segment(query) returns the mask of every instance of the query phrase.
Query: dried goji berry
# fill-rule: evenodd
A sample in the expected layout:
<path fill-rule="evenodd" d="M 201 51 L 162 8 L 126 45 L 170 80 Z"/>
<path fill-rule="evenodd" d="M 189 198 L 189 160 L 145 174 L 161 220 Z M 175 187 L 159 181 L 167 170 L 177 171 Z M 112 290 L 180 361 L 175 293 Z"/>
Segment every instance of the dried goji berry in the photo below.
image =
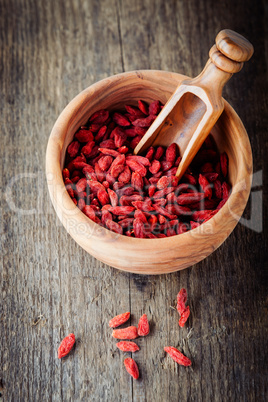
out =
<path fill-rule="evenodd" d="M 228 176 L 227 175 L 228 169 L 228 158 L 226 152 L 225 152 L 220 155 L 220 161 L 221 171 L 224 177 Z"/>
<path fill-rule="evenodd" d="M 99 190 L 97 194 L 97 197 L 100 202 L 103 206 L 110 203 L 110 199 L 109 196 L 105 190 Z"/>
<path fill-rule="evenodd" d="M 136 107 L 128 105 L 125 105 L 125 108 L 129 114 L 136 117 L 136 118 L 141 117 L 145 117 L 143 112 Z"/>
<path fill-rule="evenodd" d="M 123 313 L 116 316 L 109 321 L 109 326 L 113 328 L 117 327 L 123 324 L 127 321 L 129 320 L 130 316 L 130 312 L 125 312 L 127 313 Z"/>
<path fill-rule="evenodd" d="M 101 157 L 98 162 L 99 165 L 102 170 L 106 172 L 109 168 L 111 164 L 113 161 L 113 160 L 112 156 L 107 155 L 102 157 Z"/>
<path fill-rule="evenodd" d="M 131 123 L 135 126 L 142 127 L 142 128 L 146 127 L 146 128 L 150 126 L 155 119 L 157 117 L 154 115 L 150 115 L 144 118 L 141 118 L 137 119 Z"/>
<path fill-rule="evenodd" d="M 126 163 L 132 171 L 137 172 L 143 177 L 146 176 L 147 171 L 146 167 L 138 162 L 137 162 L 133 160 L 126 160 Z"/>
<path fill-rule="evenodd" d="M 135 209 L 134 218 L 138 218 L 142 220 L 143 223 L 147 223 L 147 219 L 145 213 L 140 210 L 137 209 L 136 211 Z"/>
<path fill-rule="evenodd" d="M 128 166 L 125 166 L 123 171 L 122 171 L 118 177 L 118 181 L 121 182 L 125 183 L 126 184 L 130 182 L 131 176 L 131 172 Z"/>
<path fill-rule="evenodd" d="M 120 126 L 130 126 L 131 124 L 129 120 L 123 115 L 121 113 L 115 112 L 113 116 L 113 118 L 114 122 Z"/>
<path fill-rule="evenodd" d="M 95 145 L 95 142 L 93 141 L 89 141 L 86 145 L 85 144 L 81 150 L 82 153 L 87 157 L 89 157 L 90 156 Z"/>
<path fill-rule="evenodd" d="M 217 210 L 223 207 L 224 203 L 225 204 L 227 200 L 227 198 L 223 199 L 219 204 L 218 203 Z"/>
<path fill-rule="evenodd" d="M 141 175 L 137 172 L 132 172 L 131 181 L 131 185 L 132 183 L 133 188 L 139 191 L 142 191 L 143 189 L 143 180 Z"/>
<path fill-rule="evenodd" d="M 181 315 L 185 309 L 185 304 L 187 300 L 187 292 L 185 288 L 183 288 L 178 292 L 177 297 L 177 310 L 179 313 Z"/>
<path fill-rule="evenodd" d="M 81 129 L 76 133 L 75 137 L 78 141 L 82 143 L 86 143 L 93 140 L 94 138 L 92 132 L 87 129 Z"/>
<path fill-rule="evenodd" d="M 96 223 L 99 223 L 100 221 L 98 217 L 97 217 L 93 208 L 91 207 L 93 206 L 85 205 L 83 209 L 83 213 L 86 215 L 92 220 Z"/>
<path fill-rule="evenodd" d="M 129 150 L 127 146 L 124 145 L 117 149 L 118 152 L 123 154 L 127 154 Z"/>
<path fill-rule="evenodd" d="M 145 114 L 148 115 L 149 113 L 149 108 L 146 102 L 145 102 L 141 100 L 138 101 L 138 106 L 141 111 Z"/>
<path fill-rule="evenodd" d="M 126 229 L 132 227 L 132 226 L 134 219 L 135 218 L 125 218 L 121 220 L 119 220 L 118 224 L 124 229 Z"/>
<path fill-rule="evenodd" d="M 191 360 L 182 354 L 179 350 L 174 347 L 164 347 L 164 349 L 171 357 L 174 361 L 181 365 L 185 366 L 189 366 L 192 364 Z"/>
<path fill-rule="evenodd" d="M 74 198 L 74 192 L 75 184 L 68 178 L 66 178 L 65 181 L 65 186 L 68 193 L 71 198 Z"/>
<path fill-rule="evenodd" d="M 159 111 L 160 113 L 161 108 L 161 104 L 159 100 L 156 100 L 152 102 L 151 103 L 149 106 L 149 114 L 152 115 L 158 115 Z"/>
<path fill-rule="evenodd" d="M 172 163 L 172 165 L 173 165 L 176 159 L 177 151 L 177 145 L 176 143 L 172 143 L 166 150 L 166 159 L 167 161 Z"/>
<path fill-rule="evenodd" d="M 78 141 L 74 141 L 68 146 L 67 151 L 70 156 L 71 157 L 75 157 L 78 153 L 80 146 L 79 142 Z"/>
<path fill-rule="evenodd" d="M 69 354 L 74 345 L 75 341 L 75 335 L 72 333 L 71 333 L 63 339 L 58 349 L 58 357 L 60 360 L 63 356 L 64 357 Z"/>
<path fill-rule="evenodd" d="M 121 226 L 116 222 L 112 220 L 108 219 L 107 219 L 105 223 L 106 227 L 110 230 L 114 232 L 122 235 L 123 234 L 123 230 Z"/>
<path fill-rule="evenodd" d="M 95 142 L 98 142 L 104 137 L 107 130 L 107 126 L 102 126 L 95 137 Z"/>
<path fill-rule="evenodd" d="M 126 133 L 128 137 L 136 137 L 137 134 L 134 127 L 132 128 L 127 128 L 125 129 L 125 133 Z"/>
<path fill-rule="evenodd" d="M 198 227 L 199 225 L 200 227 L 200 223 L 198 222 L 190 221 L 191 229 L 192 230 Z"/>
<path fill-rule="evenodd" d="M 128 215 L 132 213 L 135 209 L 134 207 L 128 206 L 115 206 L 117 207 L 112 207 L 110 208 L 110 212 L 115 215 Z"/>
<path fill-rule="evenodd" d="M 137 327 L 133 326 L 128 326 L 130 327 L 119 329 L 113 330 L 112 335 L 114 338 L 119 339 L 134 339 L 138 337 L 138 334 Z"/>
<path fill-rule="evenodd" d="M 205 198 L 206 197 L 210 199 L 211 199 L 212 195 L 212 188 L 210 184 L 206 178 L 206 177 L 201 174 L 199 176 L 199 183 L 201 187 L 205 194 Z"/>
<path fill-rule="evenodd" d="M 127 358 L 124 360 L 124 364 L 127 371 L 134 379 L 138 379 L 139 377 L 139 372 L 137 364 L 132 358 Z"/>
<path fill-rule="evenodd" d="M 109 112 L 106 110 L 98 110 L 100 111 L 96 111 L 90 118 L 90 122 L 97 124 L 103 124 L 109 117 Z"/>
<path fill-rule="evenodd" d="M 168 177 L 167 176 L 163 176 L 158 180 L 157 185 L 156 183 L 158 189 L 160 190 L 166 188 L 170 183 L 170 181 Z"/>
<path fill-rule="evenodd" d="M 229 193 L 230 189 L 229 185 L 225 182 L 223 182 L 222 185 L 222 198 L 225 199 L 229 197 Z"/>
<path fill-rule="evenodd" d="M 157 173 L 157 171 L 158 173 L 161 167 L 161 165 L 159 161 L 159 160 L 154 159 L 152 162 L 151 166 L 149 167 L 149 171 L 153 174 Z"/>
<path fill-rule="evenodd" d="M 186 224 L 181 222 L 179 222 L 177 226 L 177 234 L 181 234 L 186 232 L 188 229 Z"/>
<path fill-rule="evenodd" d="M 100 147 L 102 148 L 99 148 L 99 151 L 105 155 L 109 155 L 115 157 L 116 157 L 121 154 L 113 149 L 107 148 Z"/>
<path fill-rule="evenodd" d="M 219 175 L 217 174 L 219 173 L 207 172 L 209 173 L 204 173 L 203 176 L 207 178 L 208 181 L 213 182 L 217 179 Z"/>
<path fill-rule="evenodd" d="M 172 166 L 173 165 L 172 162 L 165 160 L 161 162 L 161 168 L 163 172 L 164 172 L 170 169 Z"/>
<path fill-rule="evenodd" d="M 204 193 L 200 193 L 196 192 L 197 193 L 184 193 L 178 196 L 177 199 L 177 203 L 181 205 L 185 205 L 189 204 L 202 200 L 205 196 L 205 194 Z"/>
<path fill-rule="evenodd" d="M 145 229 L 143 221 L 139 218 L 135 218 L 133 222 L 133 228 L 135 236 L 135 237 L 140 238 L 145 238 Z"/>
<path fill-rule="evenodd" d="M 148 319 L 146 314 L 144 314 L 140 317 L 138 325 L 138 335 L 141 336 L 147 336 L 149 334 L 150 330 Z"/>
<path fill-rule="evenodd" d="M 179 320 L 179 325 L 180 327 L 184 327 L 185 324 L 190 314 L 190 309 L 188 305 L 183 312 L 181 314 L 181 318 Z"/>
<path fill-rule="evenodd" d="M 86 189 L 87 183 L 87 179 L 85 178 L 81 178 L 76 184 L 76 188 L 78 192 L 82 192 Z"/>
<path fill-rule="evenodd" d="M 130 148 L 133 149 L 137 146 L 140 141 L 142 137 L 141 135 L 137 135 L 136 137 L 131 140 L 130 144 Z"/>
<path fill-rule="evenodd" d="M 112 220 L 112 215 L 109 211 L 102 208 L 101 222 L 105 225 L 107 220 L 110 219 L 108 220 Z"/>
<path fill-rule="evenodd" d="M 196 210 L 196 211 L 192 213 L 192 217 L 191 217 L 193 221 L 200 222 L 204 221 L 207 217 L 208 216 L 210 215 L 211 211 L 212 210 Z M 191 207 L 192 210 L 197 209 L 200 207 L 200 204 L 196 203 L 197 204 L 192 204 Z"/>
<path fill-rule="evenodd" d="M 133 160 L 145 166 L 151 166 L 151 164 L 148 158 L 142 156 L 136 155 L 130 155 L 126 157 L 126 160 Z"/>
<path fill-rule="evenodd" d="M 111 166 L 110 173 L 112 177 L 117 178 L 124 170 L 125 167 L 122 163 L 121 165 L 117 165 Z"/>
<path fill-rule="evenodd" d="M 97 194 L 98 191 L 101 190 L 105 191 L 105 187 L 99 182 L 96 180 L 87 180 L 87 183 L 90 188 L 91 192 L 94 192 L 92 193 Z"/>
<path fill-rule="evenodd" d="M 118 148 L 122 147 L 125 142 L 127 138 L 127 135 L 123 130 L 118 127 L 113 130 L 114 136 L 114 142 L 116 147 Z"/>
<path fill-rule="evenodd" d="M 153 147 L 151 146 L 148 150 L 145 156 L 150 162 L 153 158 L 154 153 L 155 151 Z"/>
<path fill-rule="evenodd" d="M 112 207 L 116 207 L 118 204 L 118 197 L 115 191 L 109 188 L 107 190 L 110 200 Z"/>
<path fill-rule="evenodd" d="M 116 346 L 122 351 L 125 352 L 135 352 L 139 350 L 140 350 L 138 345 L 134 342 L 130 341 L 122 341 L 117 343 L 116 342 Z"/>
<path fill-rule="evenodd" d="M 68 169 L 66 168 L 64 169 L 63 170 L 63 175 L 64 181 L 66 178 L 70 179 L 70 173 Z"/>
<path fill-rule="evenodd" d="M 214 186 L 215 194 L 216 198 L 221 199 L 222 197 L 222 186 L 220 180 L 215 180 L 213 184 L 214 184 Z"/>
<path fill-rule="evenodd" d="M 195 178 L 192 174 L 185 173 L 183 177 L 183 179 L 192 185 L 195 185 L 197 182 Z"/>

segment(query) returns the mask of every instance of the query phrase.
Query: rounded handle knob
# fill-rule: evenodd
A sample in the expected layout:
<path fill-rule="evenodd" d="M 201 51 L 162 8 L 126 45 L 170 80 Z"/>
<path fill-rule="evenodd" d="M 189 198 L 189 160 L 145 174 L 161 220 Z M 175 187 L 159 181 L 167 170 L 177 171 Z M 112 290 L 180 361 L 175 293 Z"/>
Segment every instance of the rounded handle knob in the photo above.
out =
<path fill-rule="evenodd" d="M 253 54 L 254 50 L 253 46 L 246 38 L 234 31 L 226 29 L 219 32 L 216 38 L 216 45 L 218 50 L 230 59 L 237 62 L 244 62 L 249 60 Z"/>
<path fill-rule="evenodd" d="M 240 71 L 243 66 L 243 62 L 250 59 L 254 51 L 252 44 L 245 38 L 241 35 L 231 30 L 227 29 L 219 32 L 216 38 L 216 44 L 210 50 L 209 55 L 212 62 L 220 69 L 228 73 L 232 74 Z"/>

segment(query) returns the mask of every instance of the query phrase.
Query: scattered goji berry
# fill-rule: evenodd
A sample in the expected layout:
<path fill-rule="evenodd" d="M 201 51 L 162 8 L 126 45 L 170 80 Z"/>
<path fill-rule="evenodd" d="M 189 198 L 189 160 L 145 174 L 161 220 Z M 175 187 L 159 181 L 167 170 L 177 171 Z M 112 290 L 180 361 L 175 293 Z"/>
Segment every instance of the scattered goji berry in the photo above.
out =
<path fill-rule="evenodd" d="M 137 364 L 132 358 L 127 358 L 124 360 L 124 364 L 127 371 L 134 379 L 138 379 L 139 377 L 139 372 Z"/>
<path fill-rule="evenodd" d="M 137 327 L 133 326 L 128 326 L 130 327 L 119 329 L 113 330 L 112 335 L 114 338 L 119 339 L 134 339 L 138 337 L 138 334 Z"/>
<path fill-rule="evenodd" d="M 192 364 L 191 360 L 182 354 L 179 350 L 174 347 L 164 347 L 165 352 L 169 354 L 174 361 L 181 365 L 185 366 L 189 366 Z"/>
<path fill-rule="evenodd" d="M 147 336 L 149 334 L 150 330 L 148 319 L 146 314 L 143 314 L 140 318 L 138 325 L 138 335 L 141 336 Z"/>
<path fill-rule="evenodd" d="M 73 347 L 75 342 L 75 335 L 72 333 L 71 333 L 63 339 L 58 349 L 58 357 L 60 360 L 63 356 L 64 357 L 69 354 L 69 353 Z"/>
<path fill-rule="evenodd" d="M 127 352 L 135 352 L 139 350 L 140 350 L 138 345 L 134 342 L 128 341 L 122 341 L 117 343 L 116 342 L 116 346 L 122 351 Z"/>
<path fill-rule="evenodd" d="M 179 325 L 180 327 L 184 327 L 185 324 L 190 314 L 190 309 L 188 305 L 183 312 L 182 311 L 181 318 L 179 320 Z"/>
<path fill-rule="evenodd" d="M 126 312 L 116 316 L 112 319 L 109 322 L 109 326 L 113 328 L 117 327 L 123 324 L 127 321 L 129 320 L 130 316 L 130 312 Z"/>
<path fill-rule="evenodd" d="M 187 292 L 185 288 L 182 288 L 177 295 L 177 309 L 180 315 L 185 309 L 185 304 L 187 300 Z"/>
<path fill-rule="evenodd" d="M 182 288 L 177 295 L 177 310 L 181 317 L 179 321 L 179 325 L 182 327 L 183 327 L 187 320 L 190 314 L 190 309 L 188 305 L 186 308 L 185 304 L 187 300 L 187 292 L 185 288 Z"/>

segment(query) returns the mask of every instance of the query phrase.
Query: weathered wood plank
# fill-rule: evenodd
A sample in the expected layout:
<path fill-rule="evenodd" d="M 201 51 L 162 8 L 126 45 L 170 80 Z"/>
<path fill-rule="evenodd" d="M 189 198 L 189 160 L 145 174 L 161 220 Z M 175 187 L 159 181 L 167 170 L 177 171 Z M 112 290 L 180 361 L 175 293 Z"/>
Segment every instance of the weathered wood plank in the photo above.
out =
<path fill-rule="evenodd" d="M 253 217 L 247 226 L 239 224 L 227 241 L 207 259 L 190 269 L 172 275 L 147 277 L 122 273 L 99 262 L 85 253 L 68 235 L 57 219 L 47 194 L 44 172 L 44 157 L 48 135 L 60 111 L 82 89 L 107 76 L 124 71 L 144 68 L 170 70 L 193 76 L 199 73 L 207 59 L 209 50 L 218 31 L 223 28 L 235 29 L 250 39 L 255 47 L 255 55 L 237 77 L 233 77 L 225 90 L 225 96 L 242 118 L 251 139 L 254 161 L 254 172 L 265 171 L 265 139 L 267 123 L 267 60 L 265 56 L 265 17 L 263 2 L 237 1 L 214 2 L 210 1 L 118 0 L 88 1 L 76 0 L 36 2 L 31 0 L 0 0 L 0 80 L 1 168 L 0 183 L 2 190 L 0 215 L 1 257 L 0 395 L 3 401 L 101 401 L 231 401 L 267 401 L 266 341 L 267 337 L 267 279 L 265 267 L 267 263 L 266 243 L 261 224 L 262 186 L 262 175 L 255 176 L 254 196 L 243 217 Z M 135 382 L 126 373 L 123 364 L 124 354 L 117 350 L 107 321 L 113 316 L 128 309 L 132 313 L 131 324 L 137 324 L 141 314 L 147 313 L 151 323 L 151 335 L 138 341 L 141 351 L 133 355 L 140 367 L 141 379 Z M 181 330 L 178 326 L 178 314 L 172 307 L 180 287 L 187 287 L 191 314 L 188 325 Z M 167 345 L 177 346 L 193 360 L 193 368 L 178 367 L 162 350 Z M 74 352 L 64 361 L 57 360 L 57 347 L 61 339 L 70 332 L 76 333 L 77 342 Z M 40 323 L 32 324 L 41 315 Z"/>

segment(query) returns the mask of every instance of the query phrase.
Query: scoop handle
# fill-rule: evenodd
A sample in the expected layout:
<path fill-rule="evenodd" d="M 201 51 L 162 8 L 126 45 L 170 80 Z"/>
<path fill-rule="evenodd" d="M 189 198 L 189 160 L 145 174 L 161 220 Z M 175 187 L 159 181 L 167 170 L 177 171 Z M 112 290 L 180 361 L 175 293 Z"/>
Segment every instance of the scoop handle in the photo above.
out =
<path fill-rule="evenodd" d="M 215 40 L 216 44 L 210 49 L 208 62 L 201 73 L 195 79 L 185 80 L 182 84 L 188 85 L 188 90 L 201 98 L 208 106 L 210 113 L 204 115 L 195 130 L 190 137 L 184 139 L 184 144 L 180 141 L 179 146 L 182 151 L 182 159 L 175 175 L 180 179 L 186 170 L 223 111 L 224 107 L 222 96 L 222 90 L 227 81 L 232 77 L 233 73 L 239 72 L 243 66 L 243 62 L 250 59 L 254 50 L 252 44 L 245 38 L 241 35 L 231 30 L 227 29 L 219 32 Z M 193 116 L 195 111 L 191 111 Z"/>
<path fill-rule="evenodd" d="M 249 60 L 253 54 L 254 50 L 253 46 L 246 38 L 234 31 L 226 29 L 219 32 L 215 39 L 216 44 L 213 45 L 209 52 L 209 59 L 203 71 L 195 78 L 187 82 L 187 84 L 200 86 L 207 90 L 213 91 L 221 97 L 222 88 L 231 77 L 235 73 L 239 72 L 242 68 L 245 61 Z"/>

